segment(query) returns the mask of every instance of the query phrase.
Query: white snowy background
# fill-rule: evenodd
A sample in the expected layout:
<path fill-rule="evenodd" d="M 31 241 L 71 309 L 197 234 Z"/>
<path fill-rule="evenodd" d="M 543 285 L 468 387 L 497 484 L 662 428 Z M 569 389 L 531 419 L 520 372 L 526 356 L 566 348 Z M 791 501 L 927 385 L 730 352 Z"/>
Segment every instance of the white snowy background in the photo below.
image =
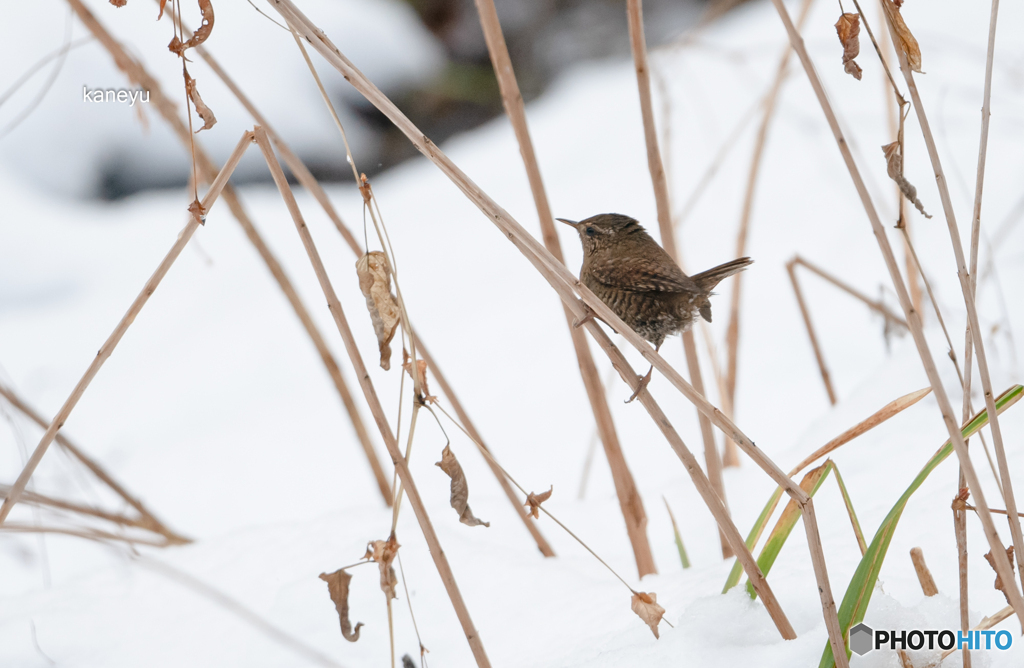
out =
<path fill-rule="evenodd" d="M 391 521 L 332 384 L 285 299 L 226 208 L 217 204 L 85 395 L 63 429 L 176 530 L 196 540 L 186 547 L 129 550 L 61 536 L 0 535 L 0 666 L 383 666 L 389 662 L 387 618 L 374 567 L 354 568 L 350 617 L 365 624 L 358 643 L 345 642 L 320 573 L 359 560 L 368 540 L 386 538 Z M 448 504 L 449 480 L 435 465 L 445 438 L 426 414 L 420 422 L 410 465 L 486 650 L 495 666 L 816 666 L 827 638 L 803 532 L 795 530 L 768 577 L 799 637 L 783 642 L 762 606 L 741 591 L 719 594 L 732 562 L 721 560 L 716 527 L 679 461 L 623 383 L 609 384 L 609 404 L 649 517 L 648 531 L 659 573 L 639 582 L 608 470 L 599 449 L 584 499 L 577 492 L 594 425 L 557 298 L 525 260 L 434 166 L 419 158 L 375 178 L 374 186 L 396 253 L 410 315 L 499 461 L 528 489 L 555 488 L 548 507 L 639 590 L 656 592 L 667 613 L 659 641 L 629 609 L 629 592 L 546 517 L 538 523 L 559 556 L 543 559 L 473 446 L 450 424 L 444 425 L 470 482 L 470 505 L 491 527 L 464 527 Z M 766 148 L 747 251 L 757 261 L 745 274 L 736 422 L 784 469 L 894 398 L 928 385 L 910 337 L 883 339 L 881 321 L 859 303 L 808 277 L 802 281 L 840 402 L 828 403 L 783 264 L 798 253 L 897 309 L 875 239 L 807 79 L 794 60 Z M 144 140 L 134 113 L 54 97 L 60 90 L 127 85 L 94 42 L 73 51 L 48 102 L 0 146 L 0 380 L 53 416 L 181 229 L 191 196 L 183 190 L 143 194 L 110 205 L 76 199 L 107 146 Z M 675 210 L 680 210 L 737 126 L 740 136 L 678 232 L 681 254 L 691 273 L 731 259 L 757 117 L 749 114 L 769 85 L 787 38 L 770 3 L 742 7 L 689 43 L 654 52 L 655 95 Z M 526 110 L 555 215 L 573 218 L 617 210 L 657 230 L 632 63 L 612 60 L 575 68 Z M 1024 18 L 1020 5 L 1003 2 L 993 84 L 993 115 L 983 214 L 985 226 L 979 303 L 996 390 L 1020 381 L 1024 233 L 1014 223 L 1024 165 L 1024 52 L 1012 29 Z M 902 12 L 921 44 L 926 74 L 917 77 L 943 160 L 965 246 L 970 223 L 989 11 L 988 3 L 908 0 Z M 957 628 L 957 570 L 950 503 L 956 489 L 956 463 L 951 456 L 912 498 L 896 533 L 865 620 L 877 628 Z M 341 138 L 314 131 L 331 125 L 289 37 L 243 3 L 221 3 L 210 47 L 289 141 L 341 157 Z M 895 221 L 896 199 L 879 146 L 890 141 L 883 74 L 863 31 L 860 83 L 842 72 L 836 5 L 818 2 L 803 33 L 884 221 Z M 946 435 L 935 400 L 930 397 L 834 454 L 868 537 Z M 299 3 L 372 78 L 428 76 L 431 48 L 396 2 Z M 470 666 L 474 661 L 408 505 L 397 526 L 406 581 L 430 666 Z M 946 225 L 914 113 L 908 121 L 906 173 L 934 220 L 909 213 L 919 252 L 961 357 L 964 314 Z M 532 232 L 540 229 L 513 135 L 504 118 L 442 146 L 458 165 Z M 305 299 L 355 391 L 356 381 L 294 227 L 275 189 L 268 185 L 243 188 L 244 203 Z M 375 367 L 376 343 L 355 278 L 354 258 L 311 197 L 298 198 L 392 421 L 398 408 L 398 355 L 389 373 Z M 0 52 L 14 71 L 61 44 L 65 8 L 41 3 L 7 3 Z M 176 74 L 165 24 L 134 32 L 156 7 L 136 0 L 122 10 L 92 1 L 96 14 L 171 85 Z M 828 480 L 815 501 L 833 590 L 838 603 L 860 557 L 835 484 Z M 117 501 L 54 446 L 33 478 L 35 491 L 117 508 Z M 775 486 L 747 459 L 724 473 L 728 503 L 744 535 Z M 251 123 L 198 60 L 191 68 L 221 123 L 198 137 L 223 155 Z M 968 517 L 972 621 L 1003 608 L 977 518 Z M 42 431 L 2 404 L 0 481 L 14 480 Z M 702 451 L 695 410 L 656 373 L 651 389 L 692 450 Z M 1020 487 L 1024 410 L 1016 406 L 1001 418 L 1009 463 Z M 954 402 L 960 397 L 941 331 L 927 308 L 928 338 Z M 361 198 L 350 184 L 327 189 L 343 217 L 357 232 L 362 226 Z M 975 653 L 974 666 L 1021 666 L 1020 626 L 1011 618 L 1012 651 Z M 398 654 L 419 652 L 403 590 L 394 609 Z M 149 111 L 148 165 L 178 150 L 156 114 Z M 925 600 L 907 554 L 921 546 L 941 594 Z M 681 569 L 662 495 L 674 510 L 694 568 Z M 732 281 L 714 299 L 716 346 L 722 351 Z M 980 449 L 972 449 L 988 500 L 1002 505 Z M 852 658 L 856 667 L 898 666 L 891 652 Z M 567 230 L 562 236 L 570 269 L 580 266 L 579 244 Z M 677 337 L 661 350 L 678 369 L 686 366 Z M 36 47 L 32 24 L 47 26 L 55 43 Z M 19 505 L 11 521 L 50 521 Z M 936 653 L 910 652 L 919 667 Z M 617 338 L 638 370 L 643 360 Z"/>

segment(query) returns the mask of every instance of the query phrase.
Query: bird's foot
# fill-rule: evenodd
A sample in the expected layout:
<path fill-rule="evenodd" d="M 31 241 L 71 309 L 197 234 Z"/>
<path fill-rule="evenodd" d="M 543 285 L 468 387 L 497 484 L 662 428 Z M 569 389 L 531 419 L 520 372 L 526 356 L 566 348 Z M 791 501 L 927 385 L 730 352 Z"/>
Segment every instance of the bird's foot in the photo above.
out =
<path fill-rule="evenodd" d="M 574 319 L 572 325 L 573 329 L 577 329 L 595 318 L 595 312 L 588 306 L 585 303 L 584 306 L 586 314 L 582 319 L 578 318 Z"/>
<path fill-rule="evenodd" d="M 641 380 L 633 394 L 624 402 L 628 404 L 635 400 L 642 391 L 647 387 L 651 380 L 653 369 L 653 364 L 648 372 Z"/>

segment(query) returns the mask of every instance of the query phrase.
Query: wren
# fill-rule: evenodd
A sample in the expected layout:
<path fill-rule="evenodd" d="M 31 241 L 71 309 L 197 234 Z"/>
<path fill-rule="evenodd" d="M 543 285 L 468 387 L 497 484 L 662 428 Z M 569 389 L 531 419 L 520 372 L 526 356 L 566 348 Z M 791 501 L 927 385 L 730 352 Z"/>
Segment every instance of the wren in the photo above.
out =
<path fill-rule="evenodd" d="M 584 257 L 579 276 L 582 282 L 630 327 L 658 349 L 668 336 L 689 330 L 698 314 L 708 322 L 712 321 L 710 298 L 712 291 L 721 280 L 743 270 L 753 262 L 749 257 L 740 258 L 688 277 L 669 255 L 644 229 L 635 219 L 621 214 L 599 214 L 578 222 L 562 219 L 558 220 L 577 229 L 582 244 Z M 651 375 L 650 370 L 634 394 L 628 401 L 632 401 L 649 382 Z"/>

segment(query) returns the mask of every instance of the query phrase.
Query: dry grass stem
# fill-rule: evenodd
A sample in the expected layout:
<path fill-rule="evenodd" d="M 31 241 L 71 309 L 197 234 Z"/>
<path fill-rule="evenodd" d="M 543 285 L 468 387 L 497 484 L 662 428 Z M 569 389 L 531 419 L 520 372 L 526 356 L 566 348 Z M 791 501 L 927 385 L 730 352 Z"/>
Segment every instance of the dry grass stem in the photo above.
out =
<path fill-rule="evenodd" d="M 736 257 L 747 256 L 747 242 L 755 192 L 763 158 L 764 149 L 772 119 L 776 110 L 780 92 L 787 77 L 789 63 L 793 50 L 787 43 L 779 60 L 774 79 L 761 104 L 763 111 L 756 137 L 747 178 L 736 241 Z M 726 373 L 725 382 L 728 399 L 727 404 L 730 408 L 734 407 L 738 367 L 738 354 L 741 298 L 743 277 L 742 272 L 734 277 L 730 302 L 729 318 L 726 333 Z M 798 20 L 798 27 L 802 29 L 814 0 L 803 0 Z M 735 443 L 726 441 L 727 463 L 735 458 Z"/>
<path fill-rule="evenodd" d="M 801 506 L 801 511 L 811 557 L 812 565 L 817 582 L 822 611 L 837 668 L 848 668 L 849 664 L 845 649 L 844 632 L 839 623 L 837 609 L 828 578 L 827 568 L 822 546 L 812 499 L 809 496 Z"/>
<path fill-rule="evenodd" d="M 55 438 L 56 442 L 87 468 L 116 494 L 139 513 L 142 518 L 142 525 L 146 528 L 162 535 L 170 542 L 177 544 L 188 544 L 191 540 L 169 529 L 137 498 L 128 492 L 126 488 L 119 483 L 101 466 L 62 434 L 58 432 Z M 19 411 L 42 428 L 46 429 L 50 425 L 42 416 L 24 401 L 12 390 L 0 384 L 0 395 Z"/>
<path fill-rule="evenodd" d="M 915 547 L 910 550 L 910 556 L 916 573 L 923 591 L 924 595 L 928 597 L 935 596 L 938 592 L 935 582 L 924 560 L 923 551 L 920 547 Z"/>
<path fill-rule="evenodd" d="M 816 265 L 797 255 L 790 261 L 797 265 L 802 266 L 823 279 L 866 305 L 884 318 L 889 325 L 897 325 L 905 329 L 909 329 L 907 322 L 904 318 L 894 313 L 879 300 L 873 300 Z"/>
<path fill-rule="evenodd" d="M 825 92 L 799 34 L 792 22 L 782 0 L 771 0 L 777 11 L 798 54 L 834 137 L 866 212 L 904 312 L 925 370 L 936 396 L 946 427 L 972 490 L 976 490 L 976 501 L 982 510 L 980 514 L 987 538 L 996 557 L 997 572 L 1008 577 L 1006 581 L 1012 581 L 1010 567 L 993 521 L 980 489 L 978 479 L 953 412 L 952 406 L 943 386 L 923 332 L 919 314 L 911 302 L 885 231 Z M 1015 610 L 1024 613 L 1024 599 L 1015 588 L 1010 588 Z M 992 396 L 988 395 L 987 404 L 992 404 Z M 995 412 L 994 407 L 989 405 L 990 414 Z"/>
<path fill-rule="evenodd" d="M 995 401 L 980 323 L 976 307 L 973 282 L 967 268 L 951 198 L 939 155 L 906 53 L 899 47 L 895 30 L 889 22 L 889 30 L 919 123 L 933 169 L 956 261 L 958 275 L 970 326 L 971 341 L 977 360 L 977 366 L 983 389 L 986 407 L 991 416 L 989 425 L 1001 478 L 1004 501 L 1011 516 L 1009 524 L 1017 559 L 1018 570 L 1024 570 L 1024 537 L 1017 515 L 1015 496 L 1004 449 L 1000 423 L 995 410 Z M 993 8 L 990 26 L 989 62 L 985 65 L 989 82 L 985 85 L 990 96 L 991 58 L 994 52 L 994 33 L 998 6 Z M 968 481 L 980 508 L 986 509 L 981 515 L 987 516 L 987 506 L 975 481 L 970 481 L 968 475 Z M 992 548 L 999 565 L 1005 562 L 1005 554 L 993 544 Z M 980 201 L 981 173 L 976 197 L 975 207 L 980 219 Z M 1004 582 L 1016 582 L 1014 577 L 997 569 Z M 1016 592 L 1015 600 L 1024 606 L 1019 589 L 1014 585 Z M 983 166 L 985 147 L 983 145 L 979 159 Z M 1019 616 L 1022 609 L 1015 606 Z M 1020 620 L 1024 629 L 1024 619 Z"/>
<path fill-rule="evenodd" d="M 392 494 L 384 471 L 351 393 L 331 352 L 283 268 L 255 227 L 230 183 L 223 192 L 224 201 L 282 290 L 314 345 L 339 395 L 370 465 L 385 503 L 390 505 Z M 178 115 L 177 107 L 163 92 L 158 81 L 149 74 L 139 61 L 133 58 L 94 17 L 80 0 L 67 0 L 78 17 L 109 52 L 117 65 L 134 83 L 150 91 L 151 103 L 183 144 L 194 148 L 200 178 L 210 182 L 218 172 L 215 164 L 200 144 L 193 143 L 190 131 Z M 238 88 L 224 75 L 225 83 L 234 93 Z M 224 72 L 214 63 L 210 63 L 212 69 L 220 75 Z M 206 51 L 201 45 L 195 48 L 205 58 Z M 290 164 L 290 168 L 301 178 L 301 173 Z M 192 34 L 182 27 L 187 40 Z"/>
<path fill-rule="evenodd" d="M 203 222 L 193 214 L 173 245 L 144 286 L 112 333 L 100 348 L 92 362 L 48 427 L 40 441 L 0 507 L 0 524 L 2 524 L 24 491 L 28 482 L 59 430 L 64 424 L 89 385 L 118 344 L 125 333 L 147 302 L 194 233 Z M 202 202 L 202 210 L 208 212 L 220 194 L 252 139 L 252 133 L 245 132 L 225 165 L 211 185 Z"/>
<path fill-rule="evenodd" d="M 666 175 L 659 146 L 653 110 L 650 80 L 650 68 L 644 31 L 642 7 L 642 0 L 627 0 L 627 15 L 631 48 L 636 72 L 648 163 L 655 197 L 658 223 L 663 246 L 673 260 L 682 267 L 676 244 Z M 703 444 L 708 478 L 726 509 L 726 498 L 722 476 L 722 464 L 715 442 L 712 424 L 707 417 L 698 411 L 698 417 Z M 705 392 L 694 335 L 691 329 L 681 333 L 688 370 L 693 388 L 703 396 Z M 723 558 L 729 558 L 733 553 L 724 534 L 720 530 L 720 541 Z"/>
<path fill-rule="evenodd" d="M 0 533 L 56 534 L 69 536 L 104 543 L 125 543 L 129 545 L 143 545 L 153 547 L 168 547 L 167 541 L 157 541 L 150 538 L 144 538 L 112 533 L 96 529 L 84 529 L 65 527 L 54 527 L 23 524 L 15 522 L 7 522 L 0 526 Z"/>
<path fill-rule="evenodd" d="M 491 666 L 450 568 L 407 464 L 400 451 L 356 344 L 339 301 L 293 195 L 264 130 L 258 125 L 254 130 L 257 142 L 267 162 L 269 169 L 291 215 L 318 279 L 334 320 L 356 372 L 360 385 L 419 523 L 433 560 L 461 624 L 478 666 Z"/>
<path fill-rule="evenodd" d="M 625 460 L 608 404 L 606 394 L 584 332 L 573 326 L 574 315 L 563 305 L 563 310 L 588 398 L 611 471 L 614 485 L 634 555 L 639 576 L 657 572 L 646 531 L 647 519 L 644 507 L 634 479 Z M 493 0 L 475 0 L 491 60 L 498 82 L 505 110 L 512 125 L 524 164 L 540 222 L 545 247 L 560 263 L 564 261 L 549 203 L 527 124 L 524 106 Z"/>
<path fill-rule="evenodd" d="M 795 259 L 787 263 L 786 267 L 810 341 L 829 400 L 831 405 L 835 405 L 837 400 L 819 342 L 811 320 L 808 308 L 795 272 Z"/>

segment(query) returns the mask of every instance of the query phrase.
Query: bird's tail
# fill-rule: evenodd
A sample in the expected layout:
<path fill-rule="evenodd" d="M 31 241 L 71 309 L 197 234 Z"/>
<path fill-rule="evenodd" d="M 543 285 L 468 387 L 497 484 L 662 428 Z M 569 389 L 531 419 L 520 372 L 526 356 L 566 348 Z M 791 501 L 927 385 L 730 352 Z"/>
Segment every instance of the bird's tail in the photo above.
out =
<path fill-rule="evenodd" d="M 712 268 L 691 277 L 698 285 L 703 293 L 709 292 L 722 280 L 743 270 L 754 262 L 750 257 L 743 257 Z"/>

